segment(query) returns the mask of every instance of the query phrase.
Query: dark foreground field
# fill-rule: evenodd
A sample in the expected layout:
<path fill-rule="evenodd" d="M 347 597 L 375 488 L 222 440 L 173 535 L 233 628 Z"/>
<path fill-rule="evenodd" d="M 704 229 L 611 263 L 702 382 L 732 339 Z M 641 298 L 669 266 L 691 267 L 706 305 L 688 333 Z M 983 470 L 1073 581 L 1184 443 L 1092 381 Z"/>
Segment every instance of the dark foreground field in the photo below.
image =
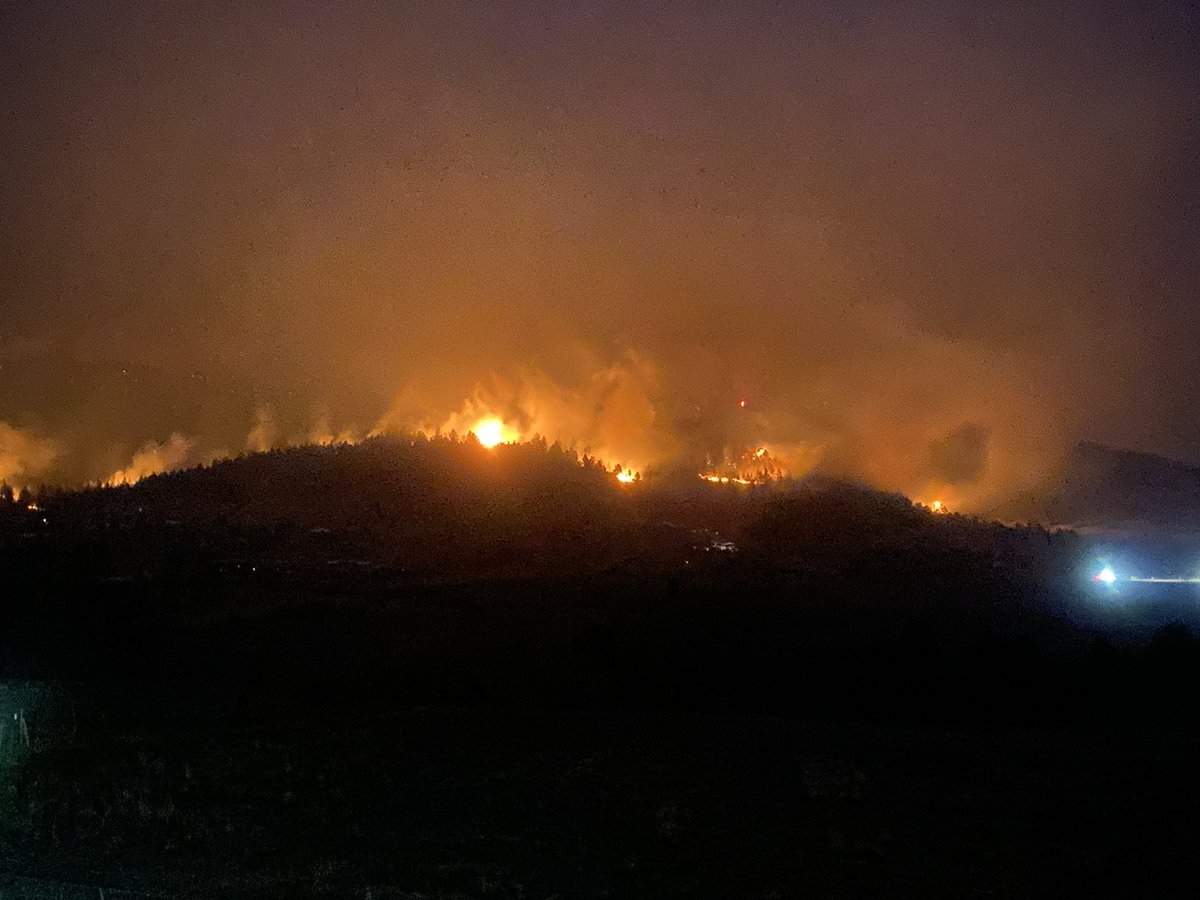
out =
<path fill-rule="evenodd" d="M 1200 797 L 1193 769 L 1199 748 L 1195 738 L 1043 731 L 1006 734 L 805 723 L 768 718 L 428 709 L 362 717 L 321 706 L 305 719 L 107 734 L 34 760 L 3 804 L 5 872 L 25 877 L 0 882 L 5 897 L 124 896 L 116 888 L 152 896 L 506 897 L 1079 896 L 1194 896 L 1194 840 Z"/>
<path fill-rule="evenodd" d="M 0 770 L 0 893 L 11 898 L 159 897 L 662 897 L 1195 895 L 1194 839 L 1200 808 L 1195 692 L 1200 654 L 1187 631 L 1167 628 L 1147 644 L 1128 646 L 1027 626 L 1008 634 L 975 619 L 948 632 L 941 618 L 916 619 L 873 591 L 870 607 L 800 578 L 774 590 L 732 562 L 689 579 L 643 576 L 404 588 L 365 585 L 358 592 L 316 596 L 296 586 L 251 590 L 236 579 L 209 587 L 227 603 L 170 605 L 151 586 L 95 585 L 65 610 L 49 597 L 5 636 L 11 700 L 27 694 L 33 748 Z"/>

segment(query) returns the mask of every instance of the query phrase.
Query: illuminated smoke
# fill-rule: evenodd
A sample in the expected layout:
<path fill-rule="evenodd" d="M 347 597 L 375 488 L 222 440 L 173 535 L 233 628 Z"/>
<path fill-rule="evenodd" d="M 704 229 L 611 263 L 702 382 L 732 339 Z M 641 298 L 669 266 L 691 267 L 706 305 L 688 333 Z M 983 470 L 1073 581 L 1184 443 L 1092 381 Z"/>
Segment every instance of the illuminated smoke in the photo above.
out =
<path fill-rule="evenodd" d="M 60 444 L 52 439 L 40 437 L 26 430 L 17 428 L 0 420 L 0 481 L 18 487 L 27 485 L 35 478 L 51 470 L 63 452 Z"/>
<path fill-rule="evenodd" d="M 408 383 L 369 433 L 476 434 L 485 445 L 543 437 L 645 478 L 668 468 L 747 483 L 819 473 L 855 479 L 882 489 L 902 491 L 923 504 L 939 499 L 956 511 L 986 513 L 1013 490 L 1032 490 L 1054 473 L 1066 436 L 1077 427 L 1067 412 L 1043 400 L 1035 389 L 1039 377 L 1036 362 L 988 358 L 973 341 L 947 341 L 920 331 L 898 306 L 851 312 L 844 325 L 871 354 L 870 366 L 828 358 L 814 374 L 783 373 L 776 379 L 751 356 L 682 360 L 631 350 L 605 360 L 581 343 L 559 364 L 498 372 L 468 388 L 466 400 L 446 398 L 458 384 L 440 372 Z M 303 444 L 356 443 L 363 435 L 338 423 L 327 407 L 315 407 L 307 425 L 292 429 L 288 438 L 273 405 L 259 404 L 244 446 L 253 452 Z M 220 436 L 194 444 L 181 428 L 165 443 L 151 442 L 104 483 L 126 484 L 152 474 L 227 455 L 210 448 L 231 446 Z M 5 450 L 5 468 L 15 472 L 18 458 L 26 475 L 54 465 L 47 443 L 26 440 L 18 451 Z M 28 436 L 7 427 L 8 444 Z"/>
<path fill-rule="evenodd" d="M 273 449 L 302 446 L 308 444 L 327 445 L 349 443 L 356 443 L 360 438 L 355 429 L 349 427 L 334 432 L 328 410 L 321 408 L 315 409 L 310 425 L 302 431 L 294 432 L 287 438 L 282 437 L 284 432 L 273 407 L 263 402 L 255 409 L 255 422 L 247 436 L 244 447 L 251 452 L 263 452 Z"/>
<path fill-rule="evenodd" d="M 260 404 L 256 410 L 256 420 L 246 439 L 246 449 L 255 452 L 264 452 L 277 446 L 279 429 L 272 408 L 265 404 Z"/>
<path fill-rule="evenodd" d="M 770 381 L 750 358 L 712 361 L 697 378 L 697 368 L 630 349 L 606 361 L 584 348 L 556 367 L 521 367 L 477 382 L 464 401 L 445 399 L 455 383 L 436 378 L 409 382 L 369 433 L 475 434 L 485 446 L 540 437 L 601 460 L 631 478 L 677 468 L 720 483 L 753 483 L 820 473 L 858 480 L 882 489 L 900 491 L 925 504 L 940 500 L 956 511 L 985 513 L 1015 489 L 1031 489 L 1053 472 L 1063 444 L 1059 439 L 1075 426 L 1062 411 L 1038 400 L 1035 367 L 985 358 L 971 341 L 948 342 L 919 331 L 895 308 L 878 307 L 865 313 L 853 313 L 846 324 L 873 353 L 870 367 L 829 361 L 814 375 Z M 244 447 L 254 452 L 305 444 L 357 443 L 362 434 L 337 425 L 329 409 L 315 407 L 307 425 L 286 433 L 273 405 L 259 404 Z M 179 429 L 165 443 L 151 442 L 104 483 L 127 484 L 152 474 L 227 455 L 209 448 L 230 444 L 194 442 Z M 43 453 L 37 464 L 24 464 L 26 471 L 53 465 L 54 456 Z M 7 469 L 30 453 L 5 454 Z"/>
<path fill-rule="evenodd" d="M 996 497 L 1053 480 L 1057 455 L 1080 438 L 1199 460 L 1189 336 L 1198 332 L 1194 116 L 1196 65 L 1192 19 L 1161 8 L 1129 16 L 1107 4 L 992 4 L 778 4 L 731 16 L 714 4 L 589 4 L 586 16 L 573 4 L 540 4 L 536 27 L 510 4 L 482 4 L 470 41 L 447 40 L 464 28 L 461 4 L 414 4 L 411 16 L 388 4 L 340 4 L 316 26 L 306 4 L 224 4 L 205 17 L 152 15 L 63 27 L 57 4 L 22 3 L 12 31 L 12 110 L 4 143 L 3 270 L 15 313 L 0 339 L 0 410 L 31 410 L 72 453 L 46 475 L 79 484 L 116 468 L 106 451 L 179 430 L 231 451 L 271 449 L 300 435 L 335 442 L 344 422 L 376 423 L 379 431 L 469 429 L 488 416 L 527 437 L 537 432 L 639 470 L 675 460 L 706 472 L 763 445 L 792 474 L 818 469 L 964 510 L 987 511 Z M 965 422 L 989 432 L 980 468 L 930 451 Z M 294 409 L 321 398 L 341 417 L 310 433 Z M 246 396 L 276 398 L 256 424 Z M 105 382 L 100 358 L 134 363 Z M 611 354 L 632 346 L 653 366 Z"/>
<path fill-rule="evenodd" d="M 115 472 L 105 480 L 105 486 L 131 485 L 149 476 L 182 468 L 187 464 L 194 443 L 191 439 L 177 432 L 172 434 L 165 442 L 149 441 L 134 455 L 128 466 Z"/>
<path fill-rule="evenodd" d="M 325 446 L 337 444 L 356 444 L 360 438 L 355 428 L 344 428 L 336 432 L 332 429 L 329 412 L 322 410 L 315 415 L 313 423 L 303 439 L 290 442 L 294 444 L 315 444 Z"/>
<path fill-rule="evenodd" d="M 473 395 L 452 413 L 418 412 L 420 405 L 415 390 L 404 391 L 372 430 L 372 434 L 419 431 L 431 434 L 466 434 L 486 427 L 488 442 L 528 440 L 538 436 L 635 472 L 674 459 L 680 446 L 659 412 L 662 387 L 656 365 L 646 356 L 630 351 L 612 364 L 601 366 L 566 384 L 541 370 L 526 370 L 510 380 L 498 375 L 476 386 Z"/>
<path fill-rule="evenodd" d="M 720 461 L 709 460 L 699 476 L 710 483 L 730 484 L 768 483 L 784 478 L 801 478 L 819 469 L 822 453 L 821 445 L 798 442 L 782 442 L 778 443 L 764 443 L 756 447 L 742 448 L 729 448 Z"/>
<path fill-rule="evenodd" d="M 974 423 L 965 423 L 932 443 L 929 452 L 930 464 L 933 475 L 949 484 L 974 483 L 985 474 L 988 451 L 989 429 Z"/>

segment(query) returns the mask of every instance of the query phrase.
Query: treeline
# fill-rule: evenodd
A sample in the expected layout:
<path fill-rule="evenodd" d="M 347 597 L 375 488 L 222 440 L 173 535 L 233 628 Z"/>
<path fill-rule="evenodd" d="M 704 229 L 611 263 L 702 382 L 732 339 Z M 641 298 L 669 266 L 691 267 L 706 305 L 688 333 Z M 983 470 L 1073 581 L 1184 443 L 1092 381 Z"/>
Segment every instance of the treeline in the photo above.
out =
<path fill-rule="evenodd" d="M 132 486 L 90 489 L 48 497 L 42 507 L 52 533 L 68 538 L 139 535 L 139 542 L 120 551 L 126 557 L 152 552 L 155 545 L 173 542 L 243 554 L 275 552 L 290 559 L 355 557 L 374 564 L 434 576 L 506 577 L 626 567 L 669 571 L 707 559 L 706 549 L 716 537 L 736 542 L 740 554 L 768 567 L 797 567 L 850 575 L 885 568 L 901 579 L 911 571 L 968 569 L 982 579 L 999 570 L 1039 577 L 1070 569 L 1067 558 L 1079 550 L 1077 537 L 1036 528 L 1010 528 L 955 515 L 935 515 L 900 496 L 834 481 L 786 481 L 748 487 L 711 485 L 686 472 L 660 475 L 635 484 L 621 484 L 600 460 L 542 440 L 484 448 L 473 436 L 375 438 L 358 445 L 310 446 L 248 455 L 209 466 L 152 476 Z"/>
<path fill-rule="evenodd" d="M 403 439 L 380 437 L 358 445 L 310 446 L 252 454 L 204 467 L 152 476 L 133 486 L 89 489 L 60 497 L 53 504 L 53 514 L 62 527 L 89 529 L 127 528 L 146 523 L 163 527 L 197 529 L 206 534 L 356 532 L 368 538 L 358 550 L 376 563 L 426 572 L 449 571 L 488 573 L 552 565 L 556 556 L 568 556 L 577 563 L 612 559 L 626 531 L 620 523 L 621 486 L 599 461 L 545 440 L 484 449 L 473 436 L 413 437 Z"/>

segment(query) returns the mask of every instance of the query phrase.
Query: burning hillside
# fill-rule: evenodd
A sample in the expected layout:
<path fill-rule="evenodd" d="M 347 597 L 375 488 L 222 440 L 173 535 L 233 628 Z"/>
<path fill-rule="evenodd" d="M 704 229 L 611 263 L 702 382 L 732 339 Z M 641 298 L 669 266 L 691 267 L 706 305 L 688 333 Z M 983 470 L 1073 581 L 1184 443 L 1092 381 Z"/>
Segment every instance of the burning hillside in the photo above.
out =
<path fill-rule="evenodd" d="M 144 443 L 87 481 L 107 485 L 130 485 L 148 476 L 232 458 L 238 454 L 312 445 L 356 444 L 376 436 L 474 437 L 486 448 L 532 441 L 556 444 L 601 463 L 625 485 L 662 472 L 688 471 L 713 484 L 748 485 L 822 474 L 859 480 L 879 488 L 904 491 L 928 504 L 935 498 L 958 510 L 984 509 L 1007 485 L 1031 478 L 1014 467 L 1009 448 L 998 443 L 987 428 L 969 423 L 953 429 L 907 426 L 903 444 L 877 443 L 874 433 L 831 426 L 813 413 L 800 414 L 783 399 L 767 395 L 762 401 L 715 386 L 706 396 L 687 389 L 646 354 L 628 352 L 613 362 L 567 377 L 531 367 L 509 376 L 495 375 L 473 386 L 465 401 L 441 400 L 445 392 L 414 381 L 366 428 L 339 419 L 327 406 L 290 411 L 260 400 L 241 434 L 194 432 L 179 428 Z M 58 463 L 80 456 L 83 449 L 9 428 L 3 432 L 5 477 L 17 487 L 31 487 L 51 479 Z"/>

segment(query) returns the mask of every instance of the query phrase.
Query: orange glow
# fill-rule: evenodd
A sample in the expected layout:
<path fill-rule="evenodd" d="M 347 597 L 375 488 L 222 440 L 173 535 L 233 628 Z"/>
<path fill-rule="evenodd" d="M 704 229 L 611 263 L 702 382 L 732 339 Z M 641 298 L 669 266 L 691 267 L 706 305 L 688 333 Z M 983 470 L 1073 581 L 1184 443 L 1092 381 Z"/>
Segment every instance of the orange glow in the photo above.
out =
<path fill-rule="evenodd" d="M 519 436 L 512 429 L 508 428 L 502 420 L 497 417 L 488 417 L 477 421 L 472 430 L 478 440 L 484 447 L 491 448 L 503 443 L 508 443 L 518 440 Z"/>
<path fill-rule="evenodd" d="M 943 504 L 941 500 L 935 500 L 929 505 L 932 512 L 939 513 L 944 511 Z"/>
<path fill-rule="evenodd" d="M 182 468 L 188 462 L 193 446 L 193 440 L 176 431 L 164 442 L 149 441 L 134 455 L 128 466 L 113 473 L 103 484 L 108 487 L 132 485 L 149 476 Z"/>
<path fill-rule="evenodd" d="M 636 473 L 628 471 L 619 471 L 616 475 L 617 480 L 622 483 L 627 484 L 633 483 L 636 479 Z"/>
<path fill-rule="evenodd" d="M 731 484 L 748 485 L 753 483 L 753 480 L 738 476 L 730 476 L 711 473 L 700 473 L 699 477 L 704 480 L 716 484 Z"/>
<path fill-rule="evenodd" d="M 798 443 L 794 444 L 774 444 L 762 445 L 741 451 L 727 451 L 725 457 L 718 463 L 710 459 L 710 470 L 698 473 L 700 478 L 713 484 L 769 484 L 787 478 L 801 478 L 813 470 L 820 459 L 822 447 Z"/>

